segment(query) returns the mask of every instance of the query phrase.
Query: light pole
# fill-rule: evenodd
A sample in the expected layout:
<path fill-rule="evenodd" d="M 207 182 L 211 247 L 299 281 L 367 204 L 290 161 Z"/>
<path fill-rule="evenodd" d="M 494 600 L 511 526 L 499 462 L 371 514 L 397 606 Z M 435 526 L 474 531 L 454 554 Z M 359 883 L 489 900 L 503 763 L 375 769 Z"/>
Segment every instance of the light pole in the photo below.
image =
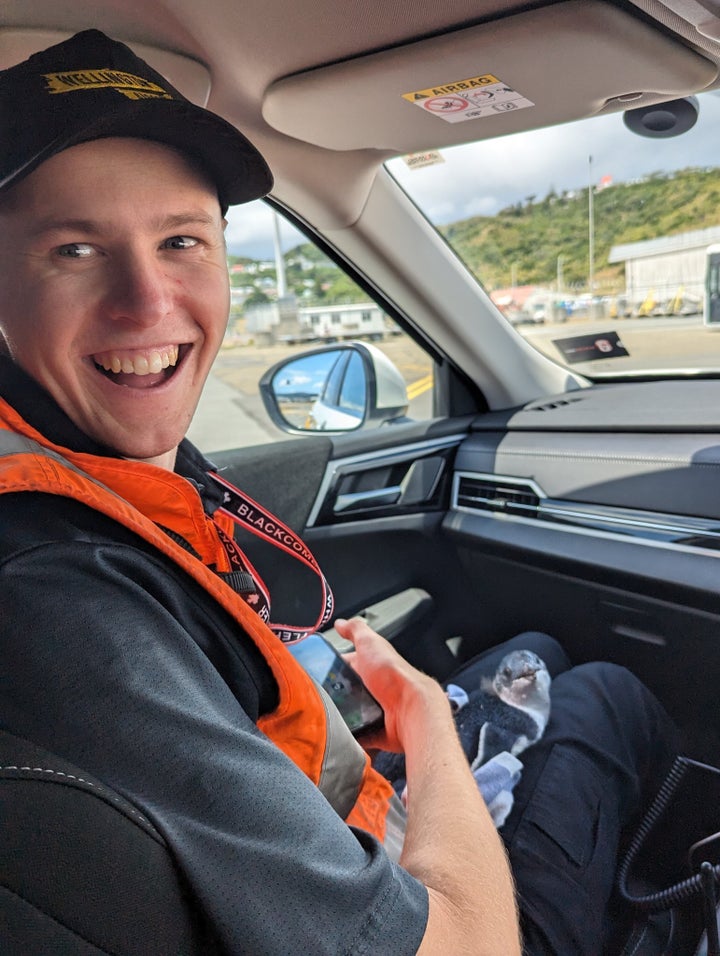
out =
<path fill-rule="evenodd" d="M 563 266 L 564 262 L 564 257 L 560 254 L 557 258 L 556 275 L 556 285 L 558 294 L 562 294 L 564 286 Z"/>
<path fill-rule="evenodd" d="M 278 299 L 284 298 L 287 293 L 287 288 L 284 259 L 282 254 L 280 234 L 280 218 L 277 212 L 272 209 L 273 219 L 274 254 L 276 267 L 276 282 Z"/>
<path fill-rule="evenodd" d="M 588 156 L 588 217 L 589 239 L 589 251 L 588 260 L 589 264 L 588 277 L 589 292 L 591 296 L 594 294 L 594 223 L 593 190 L 592 156 Z"/>

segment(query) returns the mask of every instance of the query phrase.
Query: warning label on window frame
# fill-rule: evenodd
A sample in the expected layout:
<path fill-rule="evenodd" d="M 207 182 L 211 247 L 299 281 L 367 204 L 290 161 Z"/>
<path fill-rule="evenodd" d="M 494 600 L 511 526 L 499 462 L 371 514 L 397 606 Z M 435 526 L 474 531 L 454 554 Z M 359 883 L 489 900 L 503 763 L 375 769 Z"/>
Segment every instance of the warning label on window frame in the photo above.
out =
<path fill-rule="evenodd" d="M 535 104 L 491 74 L 485 74 L 426 89 L 402 94 L 403 98 L 430 114 L 452 123 L 500 114 L 533 106 Z"/>

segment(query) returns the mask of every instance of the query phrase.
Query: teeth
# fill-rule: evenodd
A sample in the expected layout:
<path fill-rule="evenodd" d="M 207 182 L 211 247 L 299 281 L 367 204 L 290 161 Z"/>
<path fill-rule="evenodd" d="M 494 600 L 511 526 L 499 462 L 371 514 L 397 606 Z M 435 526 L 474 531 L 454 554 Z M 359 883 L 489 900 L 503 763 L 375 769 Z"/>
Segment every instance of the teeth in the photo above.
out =
<path fill-rule="evenodd" d="M 143 376 L 150 374 L 156 374 L 169 367 L 176 365 L 179 357 L 179 347 L 175 345 L 166 348 L 153 350 L 143 353 L 134 355 L 111 353 L 103 353 L 93 356 L 95 363 L 107 371 L 117 374 L 122 373 Z"/>

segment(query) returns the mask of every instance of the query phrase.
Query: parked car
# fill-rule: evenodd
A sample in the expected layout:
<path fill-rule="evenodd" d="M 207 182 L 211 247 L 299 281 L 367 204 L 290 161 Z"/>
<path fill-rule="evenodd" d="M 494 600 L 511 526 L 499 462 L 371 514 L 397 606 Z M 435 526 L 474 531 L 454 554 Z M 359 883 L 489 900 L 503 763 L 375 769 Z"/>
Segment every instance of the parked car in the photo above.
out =
<path fill-rule="evenodd" d="M 228 211 L 228 253 L 235 259 L 273 263 L 273 216 L 281 216 L 278 245 L 294 295 L 305 306 L 372 300 L 394 326 L 380 343 L 340 343 L 323 349 L 255 342 L 239 306 L 189 433 L 226 475 L 302 535 L 331 579 L 338 616 L 362 614 L 414 663 L 440 679 L 487 647 L 528 628 L 556 636 L 575 663 L 601 658 L 628 666 L 655 692 L 681 727 L 685 755 L 720 767 L 720 494 L 720 339 L 699 314 L 636 319 L 604 309 L 604 301 L 669 300 L 681 285 L 688 302 L 705 296 L 705 247 L 720 239 L 720 42 L 720 16 L 708 6 L 671 0 L 416 4 L 264 0 L 122 4 L 10 0 L 0 8 L 0 67 L 90 24 L 132 45 L 181 89 L 243 130 L 267 157 L 276 181 L 268 201 Z M 504 317 L 490 293 L 533 284 L 574 305 L 560 329 L 548 313 L 516 326 Z M 308 615 L 317 595 L 286 599 L 296 570 L 252 540 L 243 544 L 276 598 L 278 618 Z M 695 95 L 696 122 L 682 133 L 678 105 Z M 276 279 L 256 288 L 268 299 L 284 294 Z M 681 945 L 694 948 L 702 930 L 695 920 Z M 479 82 L 495 99 L 479 105 L 471 94 Z M 452 96 L 453 111 L 432 108 Z"/>

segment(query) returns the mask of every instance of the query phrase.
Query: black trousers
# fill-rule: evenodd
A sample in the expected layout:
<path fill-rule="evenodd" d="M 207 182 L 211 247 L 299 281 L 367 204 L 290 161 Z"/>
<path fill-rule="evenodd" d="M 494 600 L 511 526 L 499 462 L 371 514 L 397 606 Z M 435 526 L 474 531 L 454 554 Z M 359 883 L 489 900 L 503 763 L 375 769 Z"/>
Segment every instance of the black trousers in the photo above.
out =
<path fill-rule="evenodd" d="M 609 910 L 622 837 L 635 825 L 667 774 L 679 744 L 677 731 L 659 702 L 630 671 L 605 661 L 572 667 L 557 642 L 546 635 L 533 632 L 518 636 L 480 656 L 452 678 L 452 682 L 473 690 L 482 674 L 493 674 L 501 657 L 511 649 L 527 647 L 544 659 L 553 677 L 550 719 L 542 739 L 522 754 L 523 774 L 515 789 L 513 809 L 500 832 L 506 844 L 518 892 L 525 953 L 540 956 L 601 956 L 610 927 Z"/>

